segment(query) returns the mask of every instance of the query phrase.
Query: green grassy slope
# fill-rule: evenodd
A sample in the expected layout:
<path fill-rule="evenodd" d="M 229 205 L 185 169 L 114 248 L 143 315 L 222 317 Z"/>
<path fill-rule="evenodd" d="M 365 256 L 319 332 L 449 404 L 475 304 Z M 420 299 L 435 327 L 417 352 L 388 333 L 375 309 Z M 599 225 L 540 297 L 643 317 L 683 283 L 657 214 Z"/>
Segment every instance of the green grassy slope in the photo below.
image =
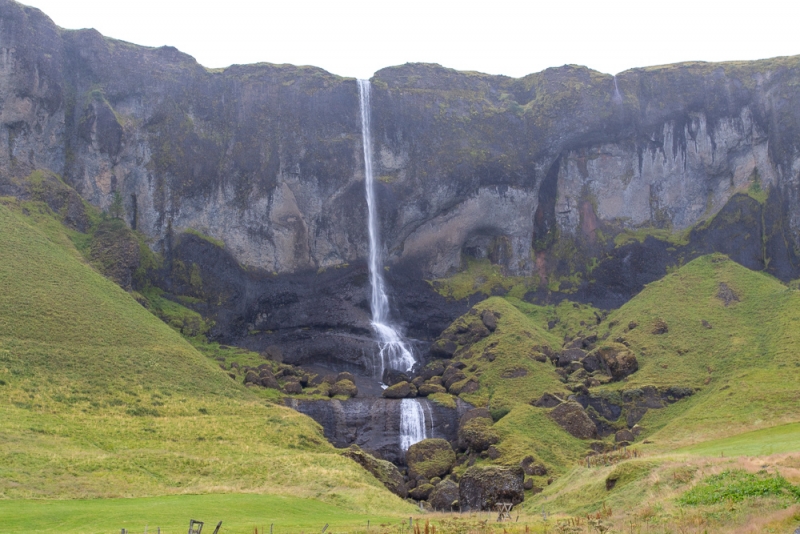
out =
<path fill-rule="evenodd" d="M 652 284 L 608 318 L 609 340 L 621 338 L 634 350 L 639 362 L 639 371 L 615 387 L 623 390 L 649 384 L 657 386 L 689 386 L 699 391 L 692 398 L 663 410 L 651 410 L 641 423 L 651 431 L 661 429 L 653 439 L 667 447 L 727 436 L 748 430 L 798 420 L 800 416 L 800 384 L 796 379 L 800 371 L 800 292 L 790 289 L 767 275 L 751 271 L 718 254 L 696 259 L 677 271 Z M 659 319 L 667 324 L 669 332 L 659 335 L 653 333 L 653 324 Z"/>
<path fill-rule="evenodd" d="M 350 460 L 340 457 L 322 436 L 317 424 L 292 410 L 260 401 L 124 292 L 86 264 L 57 220 L 42 205 L 6 200 L 0 206 L 0 420 L 0 499 L 38 498 L 125 497 L 187 493 L 253 492 L 314 498 L 360 512 L 404 510 L 406 506 Z"/>

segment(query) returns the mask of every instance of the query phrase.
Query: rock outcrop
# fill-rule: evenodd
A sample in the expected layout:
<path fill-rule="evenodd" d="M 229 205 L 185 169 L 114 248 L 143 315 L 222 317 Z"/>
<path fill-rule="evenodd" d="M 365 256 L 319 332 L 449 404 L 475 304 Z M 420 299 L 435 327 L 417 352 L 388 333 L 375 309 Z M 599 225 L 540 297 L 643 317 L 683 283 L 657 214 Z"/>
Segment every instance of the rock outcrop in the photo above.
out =
<path fill-rule="evenodd" d="M 354 444 L 379 458 L 400 465 L 405 464 L 406 454 L 400 447 L 400 400 L 388 399 L 373 399 L 356 397 L 345 401 L 333 400 L 305 400 L 297 398 L 287 399 L 287 405 L 311 417 L 322 426 L 325 437 L 337 447 L 344 448 Z M 447 408 L 425 399 L 416 399 L 421 403 L 426 414 L 427 436 L 456 443 L 459 417 L 471 407 L 459 399 L 456 400 L 456 408 Z"/>
<path fill-rule="evenodd" d="M 481 510 L 492 510 L 495 504 L 501 502 L 508 502 L 516 505 L 524 501 L 524 473 L 522 467 L 517 466 L 512 468 L 500 467 L 476 467 L 468 468 L 459 481 L 459 502 L 462 511 Z"/>

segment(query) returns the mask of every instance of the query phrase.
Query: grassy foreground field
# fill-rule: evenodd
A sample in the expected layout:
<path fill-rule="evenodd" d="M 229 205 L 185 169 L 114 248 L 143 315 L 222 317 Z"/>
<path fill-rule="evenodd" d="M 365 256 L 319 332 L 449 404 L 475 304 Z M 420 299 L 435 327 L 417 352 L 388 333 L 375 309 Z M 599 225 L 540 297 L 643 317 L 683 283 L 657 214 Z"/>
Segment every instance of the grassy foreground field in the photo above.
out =
<path fill-rule="evenodd" d="M 315 499 L 353 513 L 401 513 L 410 508 L 349 459 L 343 458 L 323 437 L 317 424 L 293 410 L 262 401 L 232 379 L 170 328 L 142 307 L 127 293 L 88 266 L 65 230 L 46 206 L 33 202 L 23 204 L 7 199 L 0 204 L 0 235 L 4 244 L 0 272 L 0 499 L 75 499 L 218 493 L 252 493 L 287 496 L 296 499 Z M 4 502 L 4 519 L 25 527 L 26 520 L 8 518 L 24 509 Z"/>
<path fill-rule="evenodd" d="M 268 531 L 273 524 L 275 534 L 290 532 L 319 532 L 325 524 L 329 524 L 328 532 L 366 530 L 368 520 L 376 530 L 383 524 L 399 523 L 399 518 L 355 513 L 315 500 L 272 495 L 244 494 L 191 495 L 125 499 L 72 500 L 50 501 L 0 501 L 0 516 L 3 520 L 3 533 L 33 533 L 84 534 L 104 532 L 119 532 L 123 527 L 133 533 L 154 532 L 160 527 L 162 534 L 185 533 L 190 518 L 205 522 L 204 531 L 211 531 L 218 521 L 223 521 L 222 534 L 252 534 L 255 529 Z"/>

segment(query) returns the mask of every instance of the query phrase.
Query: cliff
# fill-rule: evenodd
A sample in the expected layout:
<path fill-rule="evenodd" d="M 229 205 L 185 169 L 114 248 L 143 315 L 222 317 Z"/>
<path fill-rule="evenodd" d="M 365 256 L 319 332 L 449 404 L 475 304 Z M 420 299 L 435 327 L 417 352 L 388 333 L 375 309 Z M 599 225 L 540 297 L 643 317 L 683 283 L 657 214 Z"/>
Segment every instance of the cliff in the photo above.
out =
<path fill-rule="evenodd" d="M 630 70 L 614 78 L 576 65 L 553 68 L 518 79 L 450 70 L 437 65 L 413 64 L 379 70 L 372 80 L 372 113 L 381 232 L 400 318 L 412 334 L 430 340 L 468 306 L 436 295 L 423 280 L 447 277 L 464 268 L 471 257 L 499 265 L 506 275 L 531 277 L 540 284 L 526 295 L 531 301 L 567 296 L 615 308 L 672 266 L 709 251 L 723 251 L 746 266 L 767 271 L 785 280 L 797 277 L 800 218 L 797 177 L 800 162 L 800 56 L 752 62 L 716 64 L 692 63 Z M 331 335 L 351 340 L 369 334 L 364 260 L 368 247 L 357 83 L 316 68 L 263 64 L 208 70 L 172 47 L 147 48 L 107 38 L 93 30 L 63 31 L 38 10 L 7 0 L 0 2 L 0 194 L 16 194 L 15 183 L 37 169 L 53 171 L 90 203 L 108 209 L 116 193 L 122 196 L 126 223 L 151 238 L 151 246 L 169 260 L 159 283 L 168 290 L 193 295 L 217 322 L 216 334 L 229 339 L 255 331 L 248 344 L 269 343 L 259 332 L 277 332 L 281 345 L 312 346 L 300 329 L 310 328 L 326 339 L 318 342 L 323 353 Z M 198 265 L 202 288 L 183 282 L 175 266 Z M 311 291 L 330 306 L 304 301 Z M 181 233 L 191 228 L 212 241 Z M 298 348 L 308 359 L 321 353 Z M 359 360 L 357 347 L 347 359 Z"/>

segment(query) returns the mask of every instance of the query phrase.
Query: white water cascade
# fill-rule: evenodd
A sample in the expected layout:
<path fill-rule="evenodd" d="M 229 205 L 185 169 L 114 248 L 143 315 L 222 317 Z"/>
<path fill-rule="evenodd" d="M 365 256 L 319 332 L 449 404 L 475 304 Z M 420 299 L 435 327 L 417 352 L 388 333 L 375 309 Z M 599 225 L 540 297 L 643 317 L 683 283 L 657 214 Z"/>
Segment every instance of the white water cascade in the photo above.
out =
<path fill-rule="evenodd" d="M 617 102 L 621 102 L 622 101 L 622 97 L 618 87 L 616 76 L 613 76 L 614 86 L 614 93 L 613 100 Z"/>
<path fill-rule="evenodd" d="M 424 411 L 420 402 L 415 399 L 406 399 L 401 400 L 400 435 L 400 444 L 401 450 L 406 451 L 412 445 L 426 439 L 426 420 Z"/>
<path fill-rule="evenodd" d="M 415 361 L 411 351 L 395 326 L 391 324 L 389 313 L 389 302 L 382 273 L 383 267 L 377 220 L 377 212 L 374 188 L 370 120 L 370 83 L 366 80 L 358 80 L 365 173 L 365 183 L 368 212 L 369 256 L 369 270 L 372 293 L 371 298 L 372 326 L 378 338 L 379 350 L 379 371 L 381 377 L 386 367 L 407 372 L 413 368 Z"/>

